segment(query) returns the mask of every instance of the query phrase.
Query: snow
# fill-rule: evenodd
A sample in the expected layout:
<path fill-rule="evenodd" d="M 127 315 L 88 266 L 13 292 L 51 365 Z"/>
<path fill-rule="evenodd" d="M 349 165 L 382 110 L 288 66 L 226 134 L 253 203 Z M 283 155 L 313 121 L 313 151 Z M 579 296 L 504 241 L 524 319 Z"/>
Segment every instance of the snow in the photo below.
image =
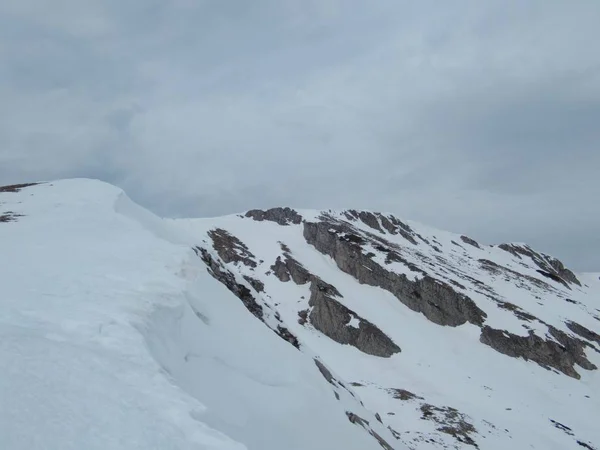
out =
<path fill-rule="evenodd" d="M 18 193 L 0 193 L 0 210 L 24 215 L 15 222 L 0 223 L 0 246 L 2 250 L 0 312 L 0 444 L 2 450 L 73 449 L 232 449 L 271 450 L 380 449 L 379 444 L 363 429 L 347 420 L 346 410 L 357 414 L 396 449 L 471 448 L 438 431 L 436 423 L 421 419 L 421 405 L 450 406 L 467 415 L 477 430 L 474 439 L 482 450 L 521 448 L 567 450 L 580 448 L 574 439 L 552 425 L 552 419 L 571 427 L 579 440 L 599 446 L 600 434 L 596 423 L 600 408 L 600 378 L 597 371 L 579 370 L 581 381 L 544 369 L 535 363 L 502 355 L 479 342 L 480 329 L 470 323 L 455 328 L 438 326 L 405 306 L 387 291 L 362 284 L 337 268 L 336 262 L 305 243 L 301 225 L 281 226 L 233 215 L 219 218 L 162 220 L 134 203 L 119 189 L 95 180 L 64 180 L 27 188 Z M 564 322 L 569 319 L 598 332 L 600 274 L 577 274 L 584 286 L 568 289 L 539 275 L 532 264 L 494 246 L 478 249 L 462 242 L 460 236 L 403 220 L 422 237 L 443 249 L 443 255 L 424 242 L 414 245 L 398 234 L 383 236 L 401 248 L 402 256 L 440 281 L 457 283 L 488 315 L 485 324 L 525 336 L 530 328 L 543 337 L 548 327 L 540 322 L 526 322 L 497 305 L 497 301 L 509 302 L 568 333 Z M 348 345 L 340 345 L 311 327 L 298 324 L 298 312 L 309 309 L 309 284 L 283 283 L 270 273 L 270 267 L 283 252 L 281 242 L 305 268 L 335 286 L 343 296 L 336 299 L 356 313 L 346 326 L 359 327 L 361 318 L 374 324 L 403 349 L 389 359 L 367 355 Z M 265 283 L 265 293 L 254 293 L 273 321 L 274 312 L 301 343 L 300 352 L 251 315 L 237 298 L 207 273 L 205 264 L 192 251 L 193 245 L 209 246 L 208 230 L 220 227 L 242 240 L 256 257 L 257 268 L 228 264 L 237 277 L 249 275 Z M 485 259 L 551 285 L 544 290 L 529 279 L 517 280 L 485 271 L 478 260 Z M 347 389 L 328 384 L 312 359 L 318 358 Z M 393 398 L 390 389 L 405 389 L 424 398 L 405 401 Z M 414 278 L 419 274 L 395 261 L 387 268 Z M 306 220 L 317 220 L 321 211 L 299 211 Z M 589 348 L 585 351 L 590 360 L 600 367 L 600 355 Z M 373 230 L 357 220 L 357 228 L 373 234 Z M 401 433 L 400 441 L 391 436 L 388 426 Z M 383 255 L 372 247 L 378 262 L 385 264 Z M 340 212 L 331 215 L 347 221 Z"/>
<path fill-rule="evenodd" d="M 480 328 L 469 324 L 454 328 L 438 326 L 405 306 L 387 291 L 361 284 L 351 276 L 340 271 L 334 261 L 305 243 L 301 226 L 282 227 L 270 222 L 258 222 L 237 216 L 223 218 L 180 220 L 175 224 L 198 240 L 205 239 L 207 230 L 216 227 L 224 228 L 243 241 L 262 263 L 256 270 L 235 268 L 258 278 L 265 283 L 265 302 L 276 307 L 286 325 L 299 338 L 304 350 L 316 353 L 347 383 L 358 382 L 361 386 L 353 388 L 368 409 L 381 415 L 385 425 L 391 426 L 402 435 L 402 442 L 420 449 L 457 445 L 456 441 L 437 431 L 435 424 L 421 419 L 420 405 L 424 403 L 453 407 L 468 415 L 478 432 L 475 438 L 480 448 L 501 450 L 511 447 L 560 450 L 580 447 L 573 439 L 551 425 L 550 419 L 572 426 L 581 442 L 600 442 L 600 435 L 594 420 L 600 410 L 600 381 L 597 371 L 578 370 L 583 378 L 579 381 L 545 369 L 532 362 L 501 355 L 479 342 Z M 488 314 L 486 324 L 525 337 L 530 329 L 545 337 L 548 327 L 540 322 L 525 322 L 484 295 L 475 293 L 476 286 L 470 279 L 482 281 L 491 289 L 498 300 L 509 302 L 568 333 L 563 321 L 568 317 L 591 329 L 598 328 L 588 310 L 565 301 L 565 295 L 588 300 L 591 291 L 579 290 L 568 292 L 560 285 L 553 286 L 554 291 L 541 290 L 529 282 L 520 287 L 515 282 L 482 270 L 478 259 L 487 259 L 545 282 L 534 267 L 522 267 L 514 256 L 496 247 L 483 246 L 478 249 L 462 242 L 460 236 L 405 221 L 424 238 L 447 250 L 442 255 L 423 243 L 416 247 L 401 236 L 386 235 L 386 239 L 402 247 L 402 257 L 422 268 L 424 260 L 433 262 L 425 268 L 441 281 L 453 280 L 465 286 L 465 292 Z M 266 275 L 270 266 L 282 252 L 278 242 L 283 242 L 290 248 L 292 256 L 311 272 L 337 287 L 343 296 L 338 300 L 362 318 L 375 324 L 402 348 L 402 352 L 388 359 L 369 356 L 350 346 L 339 345 L 312 328 L 297 323 L 298 311 L 308 308 L 308 285 L 298 286 L 292 282 L 282 283 L 274 277 Z M 407 402 L 395 399 L 387 391 L 393 388 L 406 389 L 426 399 Z M 306 220 L 316 220 L 322 213 L 298 210 Z M 589 348 L 585 353 L 593 363 L 600 366 L 600 357 Z M 414 278 L 415 272 L 399 265 L 392 270 Z M 434 446 L 418 436 L 433 437 L 437 442 Z M 367 248 L 376 255 L 380 264 L 385 263 L 375 248 Z M 366 225 L 356 221 L 358 228 L 373 233 Z M 347 326 L 358 325 L 354 317 Z M 443 272 L 443 268 L 452 268 L 454 272 Z M 439 255 L 447 260 L 442 266 Z M 600 292 L 600 282 L 594 292 Z M 458 249 L 456 254 L 447 249 Z M 596 282 L 591 275 L 589 283 Z"/>
<path fill-rule="evenodd" d="M 66 180 L 24 189 L 18 193 L 0 193 L 1 208 L 25 215 L 16 222 L 0 224 L 0 247 L 2 251 L 0 314 L 0 439 L 2 450 L 68 449 L 290 449 L 323 448 L 376 449 L 379 444 L 345 417 L 345 408 L 355 407 L 347 397 L 338 402 L 311 359 L 283 341 L 247 312 L 239 300 L 206 273 L 205 268 L 188 245 L 189 236 L 134 204 L 118 189 L 94 180 Z"/>

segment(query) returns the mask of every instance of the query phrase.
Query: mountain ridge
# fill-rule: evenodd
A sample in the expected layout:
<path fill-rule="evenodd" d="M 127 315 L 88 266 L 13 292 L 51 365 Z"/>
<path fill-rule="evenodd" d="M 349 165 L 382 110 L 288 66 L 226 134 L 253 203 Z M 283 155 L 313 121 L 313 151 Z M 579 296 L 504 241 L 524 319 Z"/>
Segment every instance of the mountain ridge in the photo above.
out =
<path fill-rule="evenodd" d="M 599 275 L 570 272 L 559 260 L 523 244 L 483 245 L 468 237 L 370 211 L 313 211 L 281 207 L 206 219 L 161 219 L 135 204 L 120 189 L 96 181 L 79 179 L 0 188 L 0 216 L 8 218 L 0 226 L 6 248 L 38 248 L 45 233 L 60 236 L 68 247 L 77 239 L 98 247 L 99 254 L 77 256 L 94 265 L 96 260 L 119 261 L 130 246 L 131 253 L 120 269 L 129 273 L 147 249 L 162 248 L 185 261 L 162 267 L 160 252 L 148 260 L 157 279 L 175 269 L 186 282 L 168 281 L 185 295 L 174 294 L 184 322 L 164 322 L 161 300 L 155 300 L 144 338 L 155 360 L 185 394 L 207 404 L 207 413 L 193 412 L 194 420 L 204 422 L 250 448 L 278 448 L 282 440 L 297 439 L 295 448 L 349 447 L 357 435 L 364 448 L 409 449 L 500 449 L 512 445 L 542 449 L 597 448 L 599 440 L 593 417 L 600 409 L 598 367 L 600 356 Z M 218 396 L 196 381 L 206 379 L 206 368 L 194 362 L 198 352 L 228 359 L 227 365 L 253 367 L 253 378 L 268 379 L 284 359 L 310 377 L 310 388 L 332 394 L 324 407 L 316 397 L 300 408 L 298 401 L 268 401 L 271 409 L 304 411 L 300 423 L 281 422 L 260 404 L 267 401 L 242 390 L 227 394 L 233 385 L 211 378 Z M 250 347 L 234 334 L 239 324 L 247 324 L 251 343 L 262 321 L 261 339 L 268 348 L 281 348 L 271 339 L 284 340 L 278 359 L 265 352 L 255 362 L 236 350 Z M 215 415 L 222 402 L 234 404 L 236 397 L 246 398 L 246 414 L 256 414 L 258 419 L 232 419 L 232 410 Z M 236 301 L 236 322 L 218 327 L 210 312 L 216 307 L 211 295 L 230 305 L 219 310 L 223 319 Z M 338 424 L 328 434 L 306 412 L 323 409 L 322 419 Z M 198 347 L 197 339 L 214 328 L 220 340 Z M 150 278 L 140 272 L 137 276 L 147 294 L 156 295 Z M 26 291 L 14 279 L 4 279 L 16 299 Z M 283 430 L 268 438 L 259 436 L 278 422 Z M 314 427 L 315 436 L 300 437 L 296 432 L 306 426 Z M 22 278 L 27 261 L 7 272 Z M 121 289 L 132 290 L 135 283 L 124 280 Z M 106 255 L 100 250 L 102 238 L 110 250 Z M 31 296 L 31 308 L 38 307 L 39 297 Z M 55 222 L 73 232 L 65 236 Z M 298 381 L 290 392 L 302 392 Z M 66 261 L 65 270 L 78 271 Z M 8 311 L 22 306 L 12 302 Z M 110 233 L 94 224 L 102 222 Z M 351 440 L 336 437 L 341 432 Z"/>

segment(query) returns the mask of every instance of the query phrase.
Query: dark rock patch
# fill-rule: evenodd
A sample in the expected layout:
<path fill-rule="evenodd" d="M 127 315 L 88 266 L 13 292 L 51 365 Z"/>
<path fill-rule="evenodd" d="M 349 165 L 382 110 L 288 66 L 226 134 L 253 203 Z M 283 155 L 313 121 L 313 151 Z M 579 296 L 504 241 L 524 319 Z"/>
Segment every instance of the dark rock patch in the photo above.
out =
<path fill-rule="evenodd" d="M 258 293 L 264 292 L 265 287 L 263 282 L 250 276 L 244 275 L 243 277 Z"/>
<path fill-rule="evenodd" d="M 217 228 L 208 232 L 209 237 L 213 240 L 213 247 L 217 252 L 219 256 L 225 263 L 240 262 L 249 267 L 256 268 L 257 264 L 255 260 L 255 256 L 250 252 L 248 248 L 240 239 L 226 231 L 227 230 Z"/>
<path fill-rule="evenodd" d="M 313 359 L 320 372 L 327 381 L 332 385 L 337 387 L 336 380 L 328 369 L 322 362 L 317 359 Z"/>
<path fill-rule="evenodd" d="M 288 254 L 284 254 L 284 259 L 278 257 L 275 263 L 271 267 L 271 269 L 275 275 L 280 281 L 285 282 L 292 280 L 299 285 L 303 285 L 309 282 L 313 276 L 306 268 Z"/>
<path fill-rule="evenodd" d="M 280 207 L 264 210 L 251 210 L 246 213 L 245 217 L 251 218 L 256 221 L 269 221 L 274 222 L 280 225 L 285 226 L 292 224 L 300 224 L 302 221 L 302 216 L 294 210 L 288 207 L 281 208 Z"/>
<path fill-rule="evenodd" d="M 494 329 L 488 326 L 483 326 L 479 341 L 501 353 L 516 358 L 521 357 L 526 360 L 532 360 L 546 369 L 553 368 L 578 380 L 580 376 L 573 366 L 576 364 L 587 370 L 593 370 L 597 368 L 587 358 L 584 351 L 585 343 L 569 336 L 553 327 L 549 327 L 549 332 L 559 343 L 541 338 L 530 331 L 529 336 L 519 336 L 503 330 Z"/>
<path fill-rule="evenodd" d="M 477 434 L 477 430 L 468 420 L 467 416 L 450 407 L 439 407 L 428 404 L 424 404 L 420 407 L 422 414 L 421 419 L 433 421 L 439 425 L 437 431 L 450 435 L 460 443 L 479 448 L 477 444 L 470 435 Z"/>
<path fill-rule="evenodd" d="M 303 310 L 298 312 L 298 316 L 299 316 L 298 322 L 300 325 L 304 325 L 307 323 L 308 319 L 309 310 Z"/>
<path fill-rule="evenodd" d="M 223 284 L 235 295 L 241 300 L 246 308 L 256 317 L 263 321 L 264 313 L 262 306 L 257 302 L 252 293 L 246 286 L 237 282 L 233 273 L 228 270 L 221 264 L 211 256 L 209 252 L 205 249 L 200 247 L 195 247 L 194 249 L 197 255 L 200 256 L 203 261 L 207 266 L 207 270 L 212 276 Z"/>
<path fill-rule="evenodd" d="M 539 279 L 519 272 L 486 259 L 479 259 L 478 261 L 480 264 L 481 268 L 494 275 L 504 275 L 507 281 L 512 281 L 519 287 L 525 289 L 530 290 L 530 283 L 540 289 L 557 292 L 556 289 L 544 281 Z"/>
<path fill-rule="evenodd" d="M 513 304 L 509 302 L 501 301 L 497 301 L 497 305 L 502 309 L 512 311 L 515 316 L 524 321 L 531 322 L 536 321 L 540 321 L 538 318 L 529 313 L 528 313 L 518 306 Z"/>
<path fill-rule="evenodd" d="M 280 337 L 288 342 L 294 346 L 295 348 L 300 349 L 300 345 L 298 340 L 288 329 L 278 325 L 277 328 L 277 333 Z"/>
<path fill-rule="evenodd" d="M 22 189 L 33 186 L 39 185 L 41 183 L 26 183 L 24 184 L 19 184 L 3 186 L 0 186 L 0 193 L 17 193 L 21 191 Z"/>
<path fill-rule="evenodd" d="M 350 422 L 354 424 L 358 425 L 362 427 L 366 430 L 377 440 L 381 447 L 387 450 L 394 450 L 379 434 L 372 430 L 370 426 L 368 421 L 362 418 L 356 414 L 348 411 L 347 410 L 346 414 Z"/>
<path fill-rule="evenodd" d="M 502 244 L 498 247 L 508 252 L 519 258 L 523 256 L 528 257 L 544 272 L 555 275 L 563 281 L 581 286 L 581 284 L 574 273 L 565 267 L 563 263 L 559 260 L 550 256 L 536 252 L 527 245 L 523 246 L 514 244 Z"/>
<path fill-rule="evenodd" d="M 283 282 L 294 281 L 299 286 L 311 282 L 309 304 L 312 308 L 307 317 L 306 312 L 299 312 L 299 323 L 304 325 L 309 321 L 319 331 L 340 344 L 351 345 L 367 354 L 384 357 L 388 357 L 395 353 L 400 352 L 400 348 L 376 326 L 362 318 L 332 297 L 343 297 L 336 287 L 324 281 L 320 278 L 312 274 L 289 254 L 284 254 L 285 260 L 279 257 L 271 268 L 276 276 Z M 359 321 L 359 327 L 355 328 L 349 325 L 353 317 Z"/>
<path fill-rule="evenodd" d="M 0 223 L 16 222 L 20 217 L 24 217 L 23 215 L 19 214 L 17 214 L 11 211 L 7 211 L 7 212 L 0 214 Z"/>
<path fill-rule="evenodd" d="M 389 357 L 401 350 L 389 337 L 373 324 L 366 320 L 361 318 L 353 311 L 331 297 L 336 292 L 331 289 L 331 285 L 323 284 L 313 281 L 311 285 L 311 296 L 308 304 L 313 307 L 309 316 L 311 324 L 319 331 L 340 344 L 352 345 L 363 352 L 374 356 Z M 354 317 L 359 323 L 358 328 L 348 325 Z"/>
<path fill-rule="evenodd" d="M 473 239 L 463 235 L 459 237 L 462 241 L 476 248 L 481 249 L 481 248 L 478 242 Z"/>
<path fill-rule="evenodd" d="M 571 321 L 564 322 L 568 328 L 573 332 L 587 340 L 591 342 L 595 342 L 596 344 L 600 345 L 600 335 L 589 329 L 575 322 Z"/>
<path fill-rule="evenodd" d="M 320 252 L 333 258 L 340 269 L 355 278 L 361 283 L 382 288 L 392 293 L 404 304 L 413 310 L 424 314 L 429 320 L 440 325 L 457 326 L 468 322 L 478 325 L 482 325 L 486 316 L 485 312 L 478 308 L 474 301 L 465 295 L 454 291 L 450 285 L 425 275 L 421 279 L 413 281 L 408 279 L 406 275 L 388 271 L 363 253 L 361 245 L 365 238 L 359 238 L 351 241 L 343 238 L 353 231 L 342 224 L 329 221 L 323 221 L 315 223 L 304 222 L 304 236 L 307 242 L 315 247 Z M 385 242 L 388 248 L 394 248 L 393 244 L 379 238 Z"/>
<path fill-rule="evenodd" d="M 394 399 L 398 399 L 404 401 L 417 400 L 423 400 L 425 399 L 413 393 L 404 389 L 388 389 L 388 391 L 392 394 Z"/>
<path fill-rule="evenodd" d="M 382 233 L 384 233 L 383 229 L 382 229 L 377 216 L 370 212 L 361 211 L 359 214 L 359 217 L 361 221 L 371 228 Z"/>
<path fill-rule="evenodd" d="M 546 277 L 554 281 L 564 285 L 568 288 L 567 284 L 562 278 L 555 274 L 539 269 L 535 271 Z"/>
<path fill-rule="evenodd" d="M 555 427 L 556 428 L 566 433 L 566 434 L 570 436 L 574 436 L 574 434 L 571 428 L 559 422 L 552 419 L 550 419 L 550 421 Z"/>

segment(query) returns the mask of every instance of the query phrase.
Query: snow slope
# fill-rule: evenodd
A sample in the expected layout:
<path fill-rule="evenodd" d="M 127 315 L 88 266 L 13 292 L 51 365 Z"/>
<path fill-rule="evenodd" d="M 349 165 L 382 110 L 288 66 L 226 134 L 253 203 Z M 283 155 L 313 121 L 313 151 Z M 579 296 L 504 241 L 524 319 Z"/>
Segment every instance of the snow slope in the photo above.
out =
<path fill-rule="evenodd" d="M 347 390 L 335 388 L 323 377 L 310 352 L 300 352 L 259 322 L 227 288 L 212 278 L 190 245 L 196 237 L 138 207 L 115 187 L 93 180 L 67 180 L 16 189 L 0 189 L 0 286 L 0 366 L 0 446 L 3 450 L 68 449 L 324 449 L 380 449 L 373 433 L 385 439 L 394 439 Z M 347 410 L 370 420 L 371 425 L 358 426 L 347 418 Z"/>
<path fill-rule="evenodd" d="M 218 218 L 173 221 L 181 230 L 209 248 L 218 248 L 213 230 L 224 230 L 247 247 L 239 252 L 250 256 L 252 263 L 242 259 L 226 262 L 232 272 L 259 280 L 265 288 L 255 296 L 266 312 L 276 311 L 289 331 L 298 338 L 302 351 L 316 353 L 345 381 L 354 385 L 353 389 L 369 410 L 380 415 L 384 424 L 400 435 L 393 444 L 418 449 L 451 448 L 474 448 L 503 450 L 507 448 L 564 449 L 600 448 L 600 433 L 597 426 L 600 409 L 600 380 L 597 370 L 574 369 L 580 380 L 549 367 L 544 368 L 532 361 L 505 355 L 480 342 L 481 327 L 468 322 L 457 327 L 441 326 L 407 307 L 388 291 L 368 285 L 340 269 L 339 263 L 307 243 L 303 230 L 304 222 L 318 222 L 324 215 L 333 228 L 339 220 L 352 226 L 353 233 L 366 239 L 374 229 L 346 212 L 297 211 L 303 220 L 281 224 L 269 219 L 251 219 L 251 213 Z M 376 232 L 398 251 L 404 261 L 384 263 L 386 252 L 377 251 L 378 241 L 364 244 L 362 250 L 374 261 L 411 280 L 423 279 L 423 274 L 453 286 L 456 291 L 467 294 L 486 315 L 484 325 L 524 338 L 531 334 L 563 346 L 550 331 L 551 327 L 576 339 L 566 323 L 570 320 L 598 333 L 600 326 L 599 284 L 597 275 L 578 275 L 582 285 L 555 281 L 542 274 L 531 258 L 509 252 L 499 247 L 467 243 L 470 239 L 410 222 L 403 222 L 415 237 L 413 243 L 400 233 Z M 298 317 L 304 311 L 311 311 L 309 285 L 284 282 L 274 275 L 274 262 L 291 255 L 304 268 L 337 288 L 341 295 L 336 300 L 364 319 L 376 325 L 403 350 L 389 358 L 371 356 L 350 345 L 341 345 Z M 585 343 L 584 355 L 591 363 L 600 366 L 600 342 Z M 340 242 L 350 233 L 332 230 Z M 348 326 L 356 319 L 352 314 Z"/>

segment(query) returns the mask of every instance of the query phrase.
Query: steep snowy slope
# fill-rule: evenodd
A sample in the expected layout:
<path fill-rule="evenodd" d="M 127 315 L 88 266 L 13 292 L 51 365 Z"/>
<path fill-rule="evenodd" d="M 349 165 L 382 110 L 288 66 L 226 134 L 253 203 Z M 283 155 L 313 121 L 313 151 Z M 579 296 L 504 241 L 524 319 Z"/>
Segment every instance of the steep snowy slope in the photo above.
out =
<path fill-rule="evenodd" d="M 508 448 L 561 449 L 600 448 L 600 433 L 597 426 L 600 409 L 600 384 L 597 367 L 600 363 L 600 283 L 597 275 L 575 275 L 555 259 L 521 244 L 484 246 L 465 236 L 456 235 L 385 215 L 354 211 L 336 212 L 299 211 L 279 208 L 220 218 L 173 221 L 181 230 L 193 238 L 197 250 L 216 277 L 238 295 L 249 310 L 275 332 L 307 354 L 316 354 L 331 368 L 340 382 L 348 383 L 361 401 L 395 436 L 392 446 L 404 445 L 416 449 L 457 448 L 504 449 Z"/>
<path fill-rule="evenodd" d="M 0 446 L 3 450 L 68 449 L 257 449 L 377 449 L 396 438 L 329 371 L 310 349 L 300 352 L 254 317 L 239 299 L 207 273 L 207 267 L 190 244 L 197 239 L 135 205 L 117 188 L 92 180 L 69 180 L 37 185 L 0 188 L 0 367 Z M 218 258 L 216 252 L 206 248 L 203 259 Z"/>

